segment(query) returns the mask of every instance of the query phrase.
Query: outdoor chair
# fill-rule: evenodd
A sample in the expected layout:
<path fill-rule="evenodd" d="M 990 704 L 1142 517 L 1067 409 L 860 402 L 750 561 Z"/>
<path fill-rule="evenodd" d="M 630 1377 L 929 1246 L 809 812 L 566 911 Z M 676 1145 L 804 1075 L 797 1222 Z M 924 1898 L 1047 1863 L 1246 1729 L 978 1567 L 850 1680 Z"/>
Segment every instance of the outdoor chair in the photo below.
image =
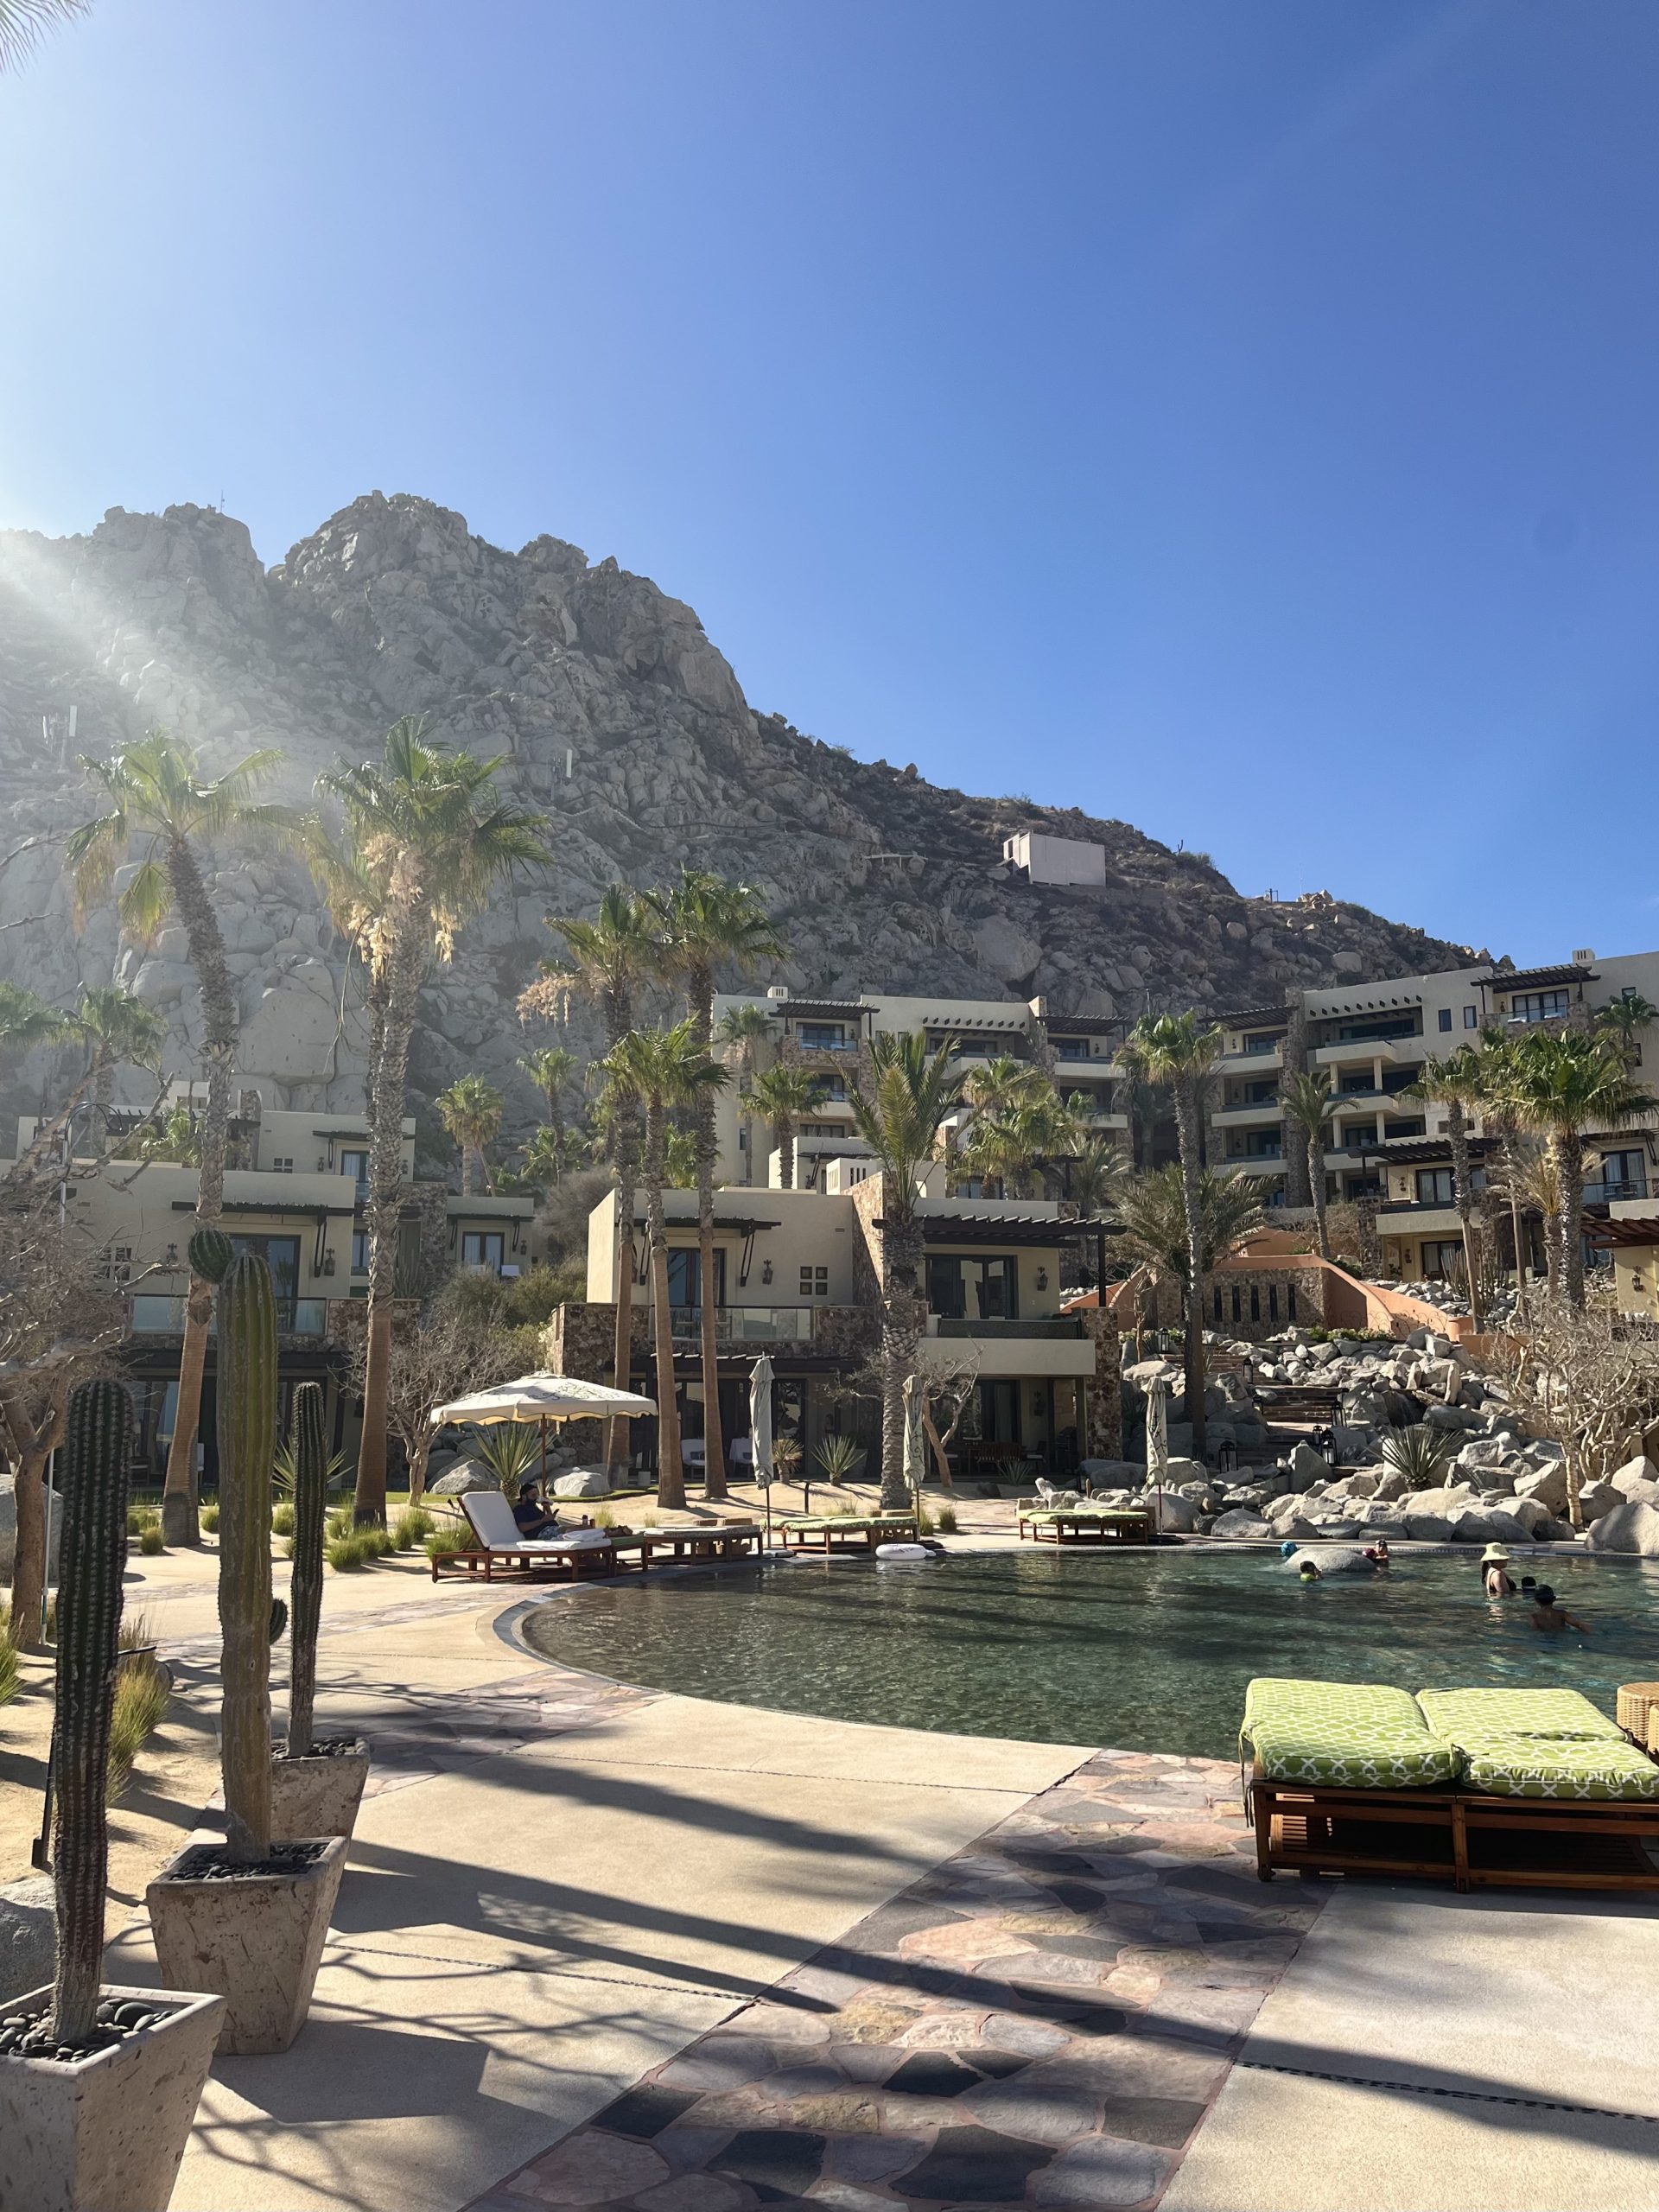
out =
<path fill-rule="evenodd" d="M 448 1569 L 479 1574 L 488 1583 L 498 1567 L 524 1574 L 566 1573 L 573 1577 L 614 1572 L 618 1564 L 616 1546 L 606 1532 L 596 1529 L 576 1530 L 567 1535 L 529 1540 L 519 1531 L 508 1501 L 501 1493 L 480 1491 L 464 1494 L 460 1502 L 476 1541 L 474 1547 L 455 1553 L 435 1554 L 431 1562 L 434 1580 Z"/>

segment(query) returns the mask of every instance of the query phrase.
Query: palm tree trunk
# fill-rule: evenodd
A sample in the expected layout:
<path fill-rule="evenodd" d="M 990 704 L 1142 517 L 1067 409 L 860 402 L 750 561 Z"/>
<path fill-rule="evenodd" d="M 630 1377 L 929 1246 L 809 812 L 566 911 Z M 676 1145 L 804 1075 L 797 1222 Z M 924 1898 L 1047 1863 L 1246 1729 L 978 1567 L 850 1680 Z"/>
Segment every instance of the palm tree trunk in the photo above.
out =
<path fill-rule="evenodd" d="M 645 1172 L 652 1281 L 653 1324 L 658 1427 L 658 1497 L 660 1508 L 681 1510 L 686 1503 L 673 1353 L 671 1314 L 670 1306 L 665 1209 L 663 1197 L 667 1113 L 662 1101 L 653 1098 L 647 1103 Z"/>
<path fill-rule="evenodd" d="M 114 1061 L 100 1050 L 95 1064 L 92 1078 L 92 1109 L 89 1135 L 91 1149 L 94 1158 L 101 1160 L 108 1154 L 110 1138 L 110 1119 L 112 1105 L 115 1070 Z"/>
<path fill-rule="evenodd" d="M 718 1312 L 714 1218 L 714 1185 L 717 1159 L 715 1092 L 707 1089 L 694 1102 L 694 1139 L 697 1178 L 701 1366 L 703 1403 L 705 1497 L 712 1501 L 728 1496 L 718 1377 Z M 696 1042 L 706 1058 L 712 1050 L 714 987 L 712 969 L 698 965 L 688 974 L 688 1012 Z"/>
<path fill-rule="evenodd" d="M 1306 1133 L 1304 1152 L 1312 1202 L 1315 1216 L 1317 1247 L 1320 1259 L 1328 1262 L 1331 1259 L 1326 1213 L 1327 1205 L 1324 1159 L 1324 1131 L 1322 1128 Z"/>
<path fill-rule="evenodd" d="M 359 1526 L 384 1524 L 385 1519 L 388 1411 L 397 1249 L 403 1184 L 403 1126 L 408 1057 L 425 957 L 425 900 L 416 893 L 388 913 L 390 944 L 378 1058 L 370 1071 L 370 1191 L 367 1209 L 370 1255 L 362 1431 L 353 1503 L 354 1522 Z"/>
<path fill-rule="evenodd" d="M 62 1415 L 54 1412 L 39 1424 L 29 1420 L 27 1408 L 8 1391 L 3 1400 L 16 1471 L 14 1493 L 16 1511 L 15 1554 L 10 1597 L 10 1632 L 15 1642 L 24 1650 L 39 1649 L 46 1572 L 45 1469 L 51 1448 L 59 1437 Z"/>
<path fill-rule="evenodd" d="M 624 1392 L 632 1389 L 632 1314 L 634 1279 L 633 1238 L 639 1157 L 639 1122 L 637 1101 L 619 1100 L 611 1137 L 613 1163 L 616 1179 L 615 1306 L 613 1352 L 613 1387 Z M 631 994 L 614 987 L 606 992 L 605 1007 L 607 1049 L 614 1050 L 632 1027 L 632 1004 Z M 607 1469 L 613 1478 L 626 1468 L 631 1433 L 628 1417 L 621 1416 L 607 1423 L 606 1455 Z"/>
<path fill-rule="evenodd" d="M 792 1119 L 785 1118 L 777 1123 L 774 1133 L 780 1157 L 780 1186 L 787 1191 L 795 1188 L 795 1126 Z"/>
<path fill-rule="evenodd" d="M 1479 1235 L 1474 1221 L 1466 1122 L 1460 1103 L 1454 1100 L 1449 1103 L 1446 1126 L 1452 1160 L 1455 1197 L 1461 1226 L 1471 1318 L 1478 1332 L 1484 1326 L 1484 1300 L 1479 1281 Z"/>
<path fill-rule="evenodd" d="M 1188 1265 L 1185 1347 L 1185 1398 L 1192 1430 L 1192 1457 L 1202 1463 L 1206 1456 L 1205 1405 L 1205 1370 L 1203 1337 L 1204 1274 L 1202 1227 L 1199 1197 L 1200 1145 L 1198 1088 L 1191 1078 L 1183 1078 L 1175 1084 L 1175 1101 L 1187 1236 Z"/>
<path fill-rule="evenodd" d="M 464 1197 L 473 1195 L 473 1147 L 464 1140 L 461 1146 L 461 1194 Z"/>
<path fill-rule="evenodd" d="M 212 1227 L 221 1217 L 231 1092 L 238 1034 L 237 1008 L 219 925 L 194 855 L 184 840 L 172 839 L 165 861 L 174 903 L 185 932 L 201 1000 L 204 1027 L 203 1057 L 208 1094 L 200 1134 L 200 1159 L 194 1225 Z M 175 1427 L 166 1471 L 162 1503 L 163 1539 L 169 1546 L 200 1543 L 195 1454 L 212 1304 L 211 1285 L 193 1275 L 187 1308 Z"/>
<path fill-rule="evenodd" d="M 905 1385 L 914 1367 L 921 1329 L 921 1313 L 917 1288 L 922 1240 L 912 1220 L 893 1218 L 899 1209 L 884 1198 L 884 1271 L 881 1351 L 882 1416 L 881 1472 L 879 1503 L 881 1511 L 902 1511 L 912 1503 L 903 1465 L 906 1420 Z M 889 1191 L 895 1187 L 892 1176 L 887 1177 Z"/>
<path fill-rule="evenodd" d="M 1555 1159 L 1560 1205 L 1560 1274 L 1559 1287 L 1569 1306 L 1581 1311 L 1585 1303 L 1582 1217 L 1584 1173 L 1583 1146 L 1576 1128 L 1565 1128 L 1553 1133 L 1549 1142 Z"/>

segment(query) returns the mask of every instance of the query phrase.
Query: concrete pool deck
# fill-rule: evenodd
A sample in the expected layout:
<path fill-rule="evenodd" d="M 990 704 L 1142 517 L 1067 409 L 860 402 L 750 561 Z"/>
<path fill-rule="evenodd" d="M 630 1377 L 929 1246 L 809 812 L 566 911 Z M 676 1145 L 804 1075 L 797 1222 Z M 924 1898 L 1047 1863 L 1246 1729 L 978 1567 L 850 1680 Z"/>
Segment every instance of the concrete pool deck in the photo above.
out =
<path fill-rule="evenodd" d="M 319 1711 L 375 1737 L 376 1762 L 308 2029 L 285 2057 L 223 2062 L 209 2088 L 174 2202 L 180 2211 L 568 2204 L 632 2212 L 732 2212 L 779 2202 L 887 2208 L 1154 2205 L 1176 2212 L 1427 2212 L 1431 2206 L 1648 2212 L 1659 2202 L 1659 2101 L 1644 2085 L 1659 2019 L 1659 1904 L 1645 1900 L 1258 1881 L 1225 1764 L 873 1728 L 635 1690 L 535 1661 L 500 1632 L 525 1593 L 431 1586 L 412 1565 L 327 1579 Z M 213 1554 L 142 1560 L 142 1598 L 180 1662 L 181 1698 L 205 1721 L 213 1707 Z M 110 1972 L 153 1978 L 141 1910 L 112 1948 Z"/>

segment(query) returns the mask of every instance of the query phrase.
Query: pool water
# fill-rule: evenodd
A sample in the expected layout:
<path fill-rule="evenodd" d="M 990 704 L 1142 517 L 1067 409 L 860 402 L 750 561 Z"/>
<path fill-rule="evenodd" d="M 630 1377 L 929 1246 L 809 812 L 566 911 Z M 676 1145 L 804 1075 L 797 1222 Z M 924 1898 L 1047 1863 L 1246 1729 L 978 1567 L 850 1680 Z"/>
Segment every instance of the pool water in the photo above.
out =
<path fill-rule="evenodd" d="M 1592 1632 L 1548 1637 L 1531 1630 L 1522 1601 L 1487 1602 L 1473 1557 L 1401 1557 L 1385 1578 L 1339 1577 L 1308 1587 L 1269 1555 L 1157 1551 L 1106 1557 L 1046 1552 L 957 1555 L 925 1567 L 883 1567 L 862 1562 L 794 1562 L 580 1587 L 536 1607 L 524 1625 L 527 1640 L 544 1656 L 641 1686 L 816 1715 L 959 1732 L 1219 1757 L 1232 1755 L 1247 1681 L 1258 1673 L 1423 1687 L 1565 1685 L 1582 1689 L 1611 1715 L 1619 1683 L 1659 1677 L 1659 1570 L 1641 1562 L 1552 1558 L 1535 1566 Z"/>

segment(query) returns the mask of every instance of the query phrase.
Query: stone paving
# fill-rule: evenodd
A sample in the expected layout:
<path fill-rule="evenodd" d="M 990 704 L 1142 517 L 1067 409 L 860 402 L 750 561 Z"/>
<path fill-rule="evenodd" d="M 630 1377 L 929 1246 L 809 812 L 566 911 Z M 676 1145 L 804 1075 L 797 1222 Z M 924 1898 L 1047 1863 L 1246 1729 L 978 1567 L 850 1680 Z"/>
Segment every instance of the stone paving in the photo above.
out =
<path fill-rule="evenodd" d="M 855 2212 L 1134 2208 L 1155 2204 L 1262 2001 L 1319 1910 L 1324 1891 L 1311 1883 L 1259 1884 L 1232 1766 L 1212 1761 L 1106 1751 L 932 1872 L 642 2081 L 584 2126 L 476 2199 L 470 2212 L 524 2212 L 536 2203 L 607 2212 L 728 2212 L 802 2203 Z"/>

